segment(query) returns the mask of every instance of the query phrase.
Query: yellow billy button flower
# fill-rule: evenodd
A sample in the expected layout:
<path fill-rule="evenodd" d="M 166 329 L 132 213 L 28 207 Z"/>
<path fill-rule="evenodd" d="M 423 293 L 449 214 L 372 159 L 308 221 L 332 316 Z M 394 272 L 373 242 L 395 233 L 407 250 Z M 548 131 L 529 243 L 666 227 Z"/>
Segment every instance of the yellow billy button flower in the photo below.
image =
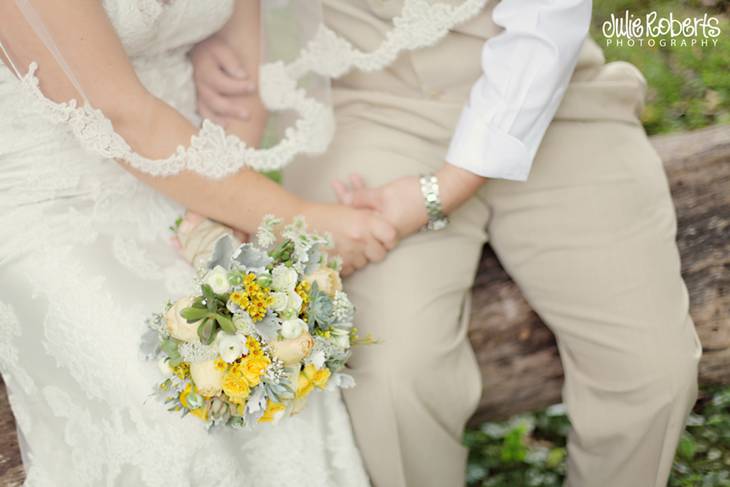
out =
<path fill-rule="evenodd" d="M 308 309 L 309 301 L 309 294 L 311 290 L 311 283 L 308 281 L 301 281 L 296 285 L 295 292 L 302 298 L 302 304 L 300 308 L 302 310 L 300 314 L 305 319 L 307 315 L 306 310 Z"/>
<path fill-rule="evenodd" d="M 256 275 L 250 272 L 244 279 L 244 286 L 248 300 L 248 306 L 243 306 L 251 317 L 254 322 L 260 321 L 266 316 L 268 308 L 274 302 L 269 288 L 263 287 L 256 283 Z"/>
<path fill-rule="evenodd" d="M 246 339 L 246 347 L 248 350 L 248 355 L 260 356 L 264 354 L 260 342 L 254 337 L 249 335 Z"/>
<path fill-rule="evenodd" d="M 272 422 L 278 418 L 276 417 L 286 409 L 286 407 L 284 404 L 270 401 L 268 401 L 266 410 L 261 418 L 257 421 L 263 423 Z"/>
<path fill-rule="evenodd" d="M 234 291 L 229 295 L 229 300 L 244 309 L 246 309 L 249 305 L 249 299 L 246 293 L 239 291 Z"/>
<path fill-rule="evenodd" d="M 315 386 L 321 389 L 325 387 L 330 377 L 331 373 L 328 368 L 317 369 L 315 365 L 310 363 L 305 366 L 301 372 L 298 379 L 298 384 L 296 394 L 296 399 L 304 398 L 310 394 Z"/>

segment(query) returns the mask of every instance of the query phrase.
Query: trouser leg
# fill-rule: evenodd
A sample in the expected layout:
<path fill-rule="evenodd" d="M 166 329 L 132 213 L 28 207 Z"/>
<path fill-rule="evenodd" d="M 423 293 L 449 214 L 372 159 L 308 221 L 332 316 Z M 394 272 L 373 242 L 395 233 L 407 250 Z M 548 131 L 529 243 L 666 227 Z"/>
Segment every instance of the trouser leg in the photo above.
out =
<path fill-rule="evenodd" d="M 676 227 L 675 215 L 662 165 L 639 126 L 609 122 L 555 122 L 546 135 L 528 182 L 489 181 L 484 192 L 492 213 L 488 227 L 491 242 L 505 268 L 521 288 L 527 299 L 556 335 L 565 371 L 564 398 L 573 427 L 568 446 L 568 485 L 575 487 L 665 487 L 679 436 L 696 397 L 697 365 L 702 350 L 688 311 L 688 295 L 680 274 L 679 256 L 675 241 Z"/>

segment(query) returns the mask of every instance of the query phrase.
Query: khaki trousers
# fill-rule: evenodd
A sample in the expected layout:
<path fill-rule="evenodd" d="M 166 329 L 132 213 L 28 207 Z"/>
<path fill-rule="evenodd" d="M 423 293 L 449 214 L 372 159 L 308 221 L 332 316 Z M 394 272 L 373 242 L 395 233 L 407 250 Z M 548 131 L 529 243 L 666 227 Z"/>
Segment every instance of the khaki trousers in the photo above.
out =
<path fill-rule="evenodd" d="M 445 231 L 417 234 L 403 241 L 382 263 L 370 265 L 347 280 L 346 287 L 358 309 L 358 326 L 382 340 L 382 344 L 358 350 L 352 361 L 357 387 L 344 393 L 358 442 L 374 484 L 379 487 L 463 486 L 466 452 L 461 445 L 462 430 L 481 396 L 479 371 L 466 336 L 470 288 L 487 234 L 501 261 L 534 308 L 556 334 L 566 375 L 564 397 L 573 426 L 569 441 L 568 484 L 572 487 L 660 487 L 666 484 L 678 438 L 696 395 L 697 365 L 701 350 L 688 310 L 688 296 L 680 275 L 680 265 L 675 240 L 675 217 L 662 165 L 639 125 L 612 121 L 554 122 L 544 139 L 528 183 L 489 180 L 482 191 L 453 215 L 451 224 Z M 334 144 L 324 157 L 298 162 L 284 174 L 287 186 L 312 200 L 333 201 L 328 181 L 358 171 L 374 186 L 400 176 L 433 170 L 442 164 L 445 147 L 377 122 L 373 117 L 341 112 Z"/>

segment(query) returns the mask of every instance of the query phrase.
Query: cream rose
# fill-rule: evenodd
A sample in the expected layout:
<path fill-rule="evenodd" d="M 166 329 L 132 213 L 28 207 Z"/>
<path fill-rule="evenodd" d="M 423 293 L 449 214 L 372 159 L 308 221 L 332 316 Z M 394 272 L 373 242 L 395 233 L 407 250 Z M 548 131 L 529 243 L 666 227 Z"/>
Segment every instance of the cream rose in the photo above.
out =
<path fill-rule="evenodd" d="M 302 360 L 310 353 L 314 345 L 314 340 L 308 331 L 304 331 L 298 338 L 281 340 L 275 341 L 270 344 L 272 355 L 288 365 L 299 363 Z"/>
<path fill-rule="evenodd" d="M 200 342 L 197 332 L 200 321 L 190 323 L 179 314 L 182 310 L 189 307 L 193 304 L 194 298 L 190 297 L 179 299 L 165 314 L 166 328 L 168 332 L 173 338 L 187 342 L 196 343 Z"/>
<path fill-rule="evenodd" d="M 201 395 L 208 397 L 214 396 L 220 393 L 222 389 L 224 371 L 217 367 L 213 359 L 208 361 L 190 363 L 190 372 L 192 380 Z"/>
<path fill-rule="evenodd" d="M 318 286 L 319 290 L 333 297 L 337 291 L 341 291 L 343 288 L 341 279 L 338 272 L 328 267 L 321 267 L 305 277 L 306 280 L 312 284 L 316 282 Z"/>

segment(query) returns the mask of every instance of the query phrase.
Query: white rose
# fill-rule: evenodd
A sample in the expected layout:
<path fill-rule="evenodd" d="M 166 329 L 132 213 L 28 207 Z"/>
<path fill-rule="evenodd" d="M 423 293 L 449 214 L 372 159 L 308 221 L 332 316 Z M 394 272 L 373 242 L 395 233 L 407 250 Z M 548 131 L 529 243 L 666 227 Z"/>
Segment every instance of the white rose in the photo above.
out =
<path fill-rule="evenodd" d="M 333 342 L 339 347 L 343 349 L 347 349 L 350 348 L 350 333 L 346 330 L 341 329 L 333 328 L 332 333 Z"/>
<path fill-rule="evenodd" d="M 189 323 L 179 314 L 182 310 L 191 306 L 194 300 L 191 296 L 179 300 L 168 310 L 165 316 L 166 322 L 166 328 L 170 336 L 179 340 L 192 343 L 199 343 L 200 340 L 197 331 L 200 321 Z"/>
<path fill-rule="evenodd" d="M 163 375 L 165 377 L 169 377 L 173 375 L 173 370 L 171 366 L 170 367 L 168 358 L 163 356 L 159 359 L 158 363 L 158 367 L 160 371 Z"/>
<path fill-rule="evenodd" d="M 341 291 L 343 288 L 341 279 L 339 273 L 333 269 L 328 267 L 321 267 L 310 274 L 306 276 L 306 280 L 312 284 L 316 282 L 320 291 L 333 297 L 337 291 Z"/>
<path fill-rule="evenodd" d="M 278 312 L 282 311 L 287 308 L 289 299 L 287 293 L 283 292 L 272 292 L 271 294 L 272 302 L 271 307 L 274 311 Z"/>
<path fill-rule="evenodd" d="M 308 325 L 302 320 L 298 318 L 293 319 L 282 322 L 281 330 L 281 334 L 284 339 L 295 339 L 302 335 L 306 331 L 308 330 Z"/>
<path fill-rule="evenodd" d="M 276 291 L 285 292 L 292 291 L 296 286 L 298 278 L 298 274 L 295 270 L 284 265 L 279 265 L 272 270 L 272 289 Z"/>
<path fill-rule="evenodd" d="M 290 291 L 287 295 L 288 302 L 287 303 L 286 308 L 292 310 L 295 316 L 299 314 L 303 303 L 303 300 L 299 294 L 294 291 Z"/>
<path fill-rule="evenodd" d="M 254 326 L 254 322 L 248 313 L 245 312 L 240 314 L 236 314 L 233 318 L 233 323 L 237 330 L 245 334 L 251 334 Z"/>
<path fill-rule="evenodd" d="M 218 351 L 222 359 L 227 363 L 231 363 L 238 359 L 243 354 L 245 347 L 242 337 L 239 335 L 230 334 L 222 332 L 218 336 Z"/>
<path fill-rule="evenodd" d="M 317 350 L 310 355 L 309 360 L 318 370 L 324 367 L 326 357 L 323 351 Z"/>
<path fill-rule="evenodd" d="M 204 283 L 209 285 L 216 294 L 222 294 L 227 293 L 230 289 L 227 272 L 222 266 L 217 266 L 209 271 L 204 278 Z"/>
<path fill-rule="evenodd" d="M 215 396 L 221 392 L 224 372 L 216 367 L 214 360 L 209 361 L 190 363 L 190 372 L 192 380 L 201 395 L 208 397 Z"/>

